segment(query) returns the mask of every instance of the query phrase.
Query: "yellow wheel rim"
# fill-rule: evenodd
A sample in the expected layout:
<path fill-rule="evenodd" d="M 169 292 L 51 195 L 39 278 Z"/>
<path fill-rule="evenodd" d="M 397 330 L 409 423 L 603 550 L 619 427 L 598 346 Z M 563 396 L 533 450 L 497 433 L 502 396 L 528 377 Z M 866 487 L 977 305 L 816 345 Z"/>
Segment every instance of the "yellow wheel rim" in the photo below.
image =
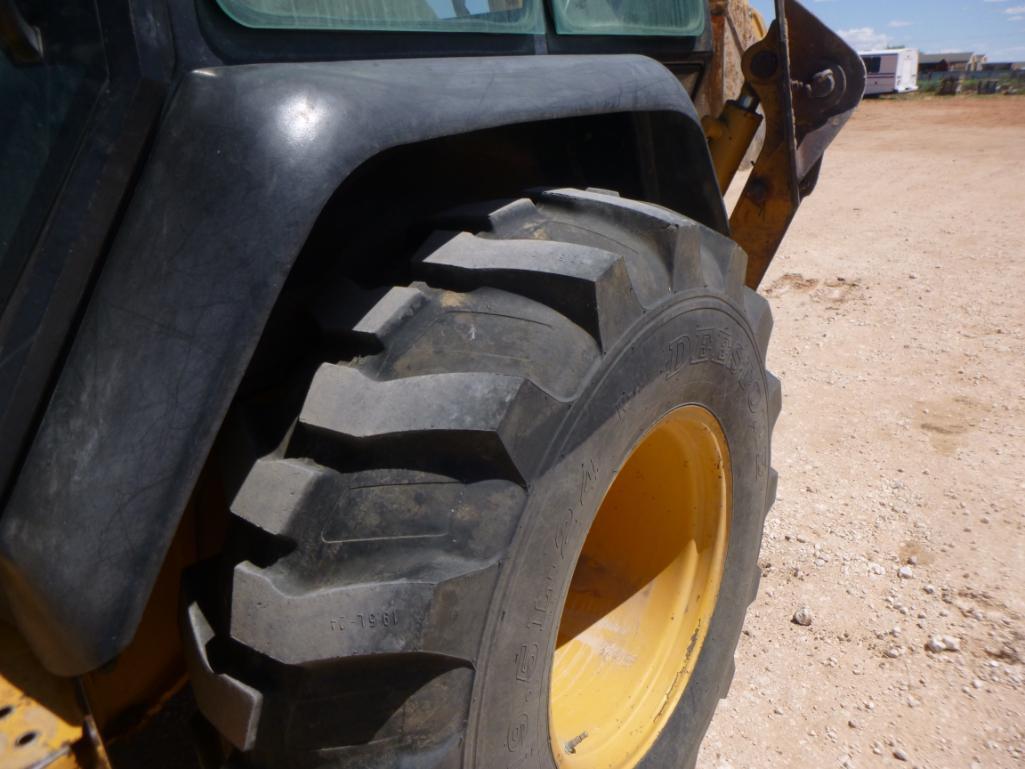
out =
<path fill-rule="evenodd" d="M 562 614 L 551 677 L 550 726 L 552 748 L 558 766 L 567 769 L 633 769 L 647 753 L 675 710 L 694 668 L 716 604 L 726 556 L 731 514 L 731 475 L 727 443 L 715 416 L 700 406 L 684 406 L 667 414 L 636 444 L 608 490 L 580 554 Z"/>

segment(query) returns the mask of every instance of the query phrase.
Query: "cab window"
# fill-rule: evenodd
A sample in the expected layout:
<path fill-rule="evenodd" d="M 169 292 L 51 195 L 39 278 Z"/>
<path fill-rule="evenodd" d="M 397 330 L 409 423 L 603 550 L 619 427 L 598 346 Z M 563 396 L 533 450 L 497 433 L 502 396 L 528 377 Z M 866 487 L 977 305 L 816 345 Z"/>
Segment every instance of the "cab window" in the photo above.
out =
<path fill-rule="evenodd" d="M 553 0 L 553 13 L 559 34 L 672 36 L 696 36 L 703 32 L 705 20 L 705 2 L 701 0 Z"/>
<path fill-rule="evenodd" d="M 222 9 L 237 22 L 247 27 L 282 29 L 310 29 L 503 33 L 542 33 L 544 28 L 541 0 L 217 0 Z"/>

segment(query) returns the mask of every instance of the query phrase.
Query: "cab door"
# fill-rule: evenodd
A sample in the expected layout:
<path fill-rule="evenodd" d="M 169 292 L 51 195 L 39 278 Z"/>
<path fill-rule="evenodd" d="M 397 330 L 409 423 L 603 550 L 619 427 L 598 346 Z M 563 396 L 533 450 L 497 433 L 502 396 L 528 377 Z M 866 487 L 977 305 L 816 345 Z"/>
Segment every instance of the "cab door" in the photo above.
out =
<path fill-rule="evenodd" d="M 0 0 L 0 345 L 0 490 L 0 500 L 7 494 L 62 355 L 73 332 L 77 310 L 90 285 L 124 203 L 170 81 L 173 56 L 165 7 L 146 0 L 125 0 L 119 3 L 91 0 Z"/>

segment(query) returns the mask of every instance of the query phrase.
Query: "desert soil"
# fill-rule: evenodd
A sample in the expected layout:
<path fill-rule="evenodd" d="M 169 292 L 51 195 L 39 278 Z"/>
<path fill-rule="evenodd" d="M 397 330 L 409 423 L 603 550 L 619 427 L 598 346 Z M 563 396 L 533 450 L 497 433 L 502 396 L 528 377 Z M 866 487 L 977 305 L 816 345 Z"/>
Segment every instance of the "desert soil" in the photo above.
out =
<path fill-rule="evenodd" d="M 773 459 L 780 476 L 778 499 L 766 525 L 761 561 L 763 579 L 738 650 L 736 677 L 712 724 L 698 764 L 702 769 L 747 769 L 904 766 L 925 768 L 1025 767 L 1025 441 L 1025 97 L 960 97 L 866 102 L 828 152 L 817 191 L 804 203 L 763 285 L 776 315 L 768 365 L 783 383 L 784 407 L 774 434 Z M 810 609 L 812 624 L 802 627 L 791 620 L 800 608 Z"/>

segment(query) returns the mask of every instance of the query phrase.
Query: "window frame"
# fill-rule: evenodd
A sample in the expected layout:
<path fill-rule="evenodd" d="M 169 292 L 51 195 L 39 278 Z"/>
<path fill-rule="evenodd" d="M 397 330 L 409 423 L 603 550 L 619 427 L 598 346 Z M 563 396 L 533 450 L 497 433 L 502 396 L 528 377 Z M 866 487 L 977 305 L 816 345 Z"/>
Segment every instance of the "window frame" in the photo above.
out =
<path fill-rule="evenodd" d="M 700 22 L 696 29 L 685 32 L 671 33 L 664 32 L 660 33 L 628 31 L 614 32 L 601 32 L 597 30 L 584 30 L 576 31 L 568 29 L 560 29 L 560 21 L 567 25 L 569 20 L 564 14 L 560 14 L 556 9 L 556 3 L 562 0 L 543 0 L 549 13 L 551 28 L 557 35 L 564 37 L 578 37 L 582 36 L 606 38 L 622 37 L 629 38 L 670 38 L 675 39 L 699 37 L 708 25 L 710 11 L 707 3 L 700 0 L 675 0 L 679 2 L 696 2 L 700 15 Z"/>
<path fill-rule="evenodd" d="M 501 29 L 501 23 L 496 23 L 493 30 L 477 29 L 459 29 L 467 22 L 438 19 L 433 27 L 426 22 L 420 23 L 411 21 L 388 28 L 382 21 L 379 26 L 368 25 L 363 27 L 354 25 L 330 26 L 302 25 L 290 26 L 267 24 L 249 24 L 237 18 L 238 10 L 230 10 L 225 6 L 236 3 L 246 4 L 249 0 L 212 0 L 222 12 L 235 23 L 247 29 L 261 29 L 278 33 L 298 31 L 329 32 L 438 34 L 483 35 L 535 35 L 543 33 L 546 23 L 545 0 L 520 0 L 525 4 L 529 3 L 532 7 L 530 11 L 532 17 L 525 28 L 515 28 L 513 23 L 508 24 L 509 29 Z"/>
<path fill-rule="evenodd" d="M 542 0 L 545 17 L 545 34 L 446 32 L 390 32 L 342 30 L 264 29 L 244 27 L 230 18 L 215 0 L 194 0 L 196 29 L 213 54 L 226 64 L 370 59 L 435 58 L 483 56 L 568 54 L 640 54 L 656 59 L 672 70 L 692 71 L 705 67 L 712 57 L 712 35 L 707 0 L 704 3 L 706 22 L 699 36 L 561 35 L 555 32 L 549 1 Z M 185 19 L 180 6 L 172 6 L 172 15 Z"/>
<path fill-rule="evenodd" d="M 708 26 L 710 11 L 707 0 L 677 0 L 681 2 L 697 2 L 701 22 L 695 30 L 673 34 L 643 33 L 634 31 L 610 32 L 560 30 L 560 15 L 554 4 L 560 0 L 521 0 L 536 4 L 537 21 L 534 29 L 521 29 L 504 31 L 497 28 L 489 31 L 436 28 L 416 28 L 415 22 L 410 22 L 407 28 L 399 26 L 393 29 L 370 26 L 365 27 L 347 26 L 278 26 L 271 24 L 250 24 L 238 18 L 239 9 L 229 10 L 227 5 L 233 3 L 245 4 L 248 0 L 211 0 L 218 10 L 234 24 L 245 29 L 270 31 L 276 34 L 302 32 L 412 34 L 503 35 L 534 35 L 547 34 L 552 31 L 561 36 L 581 36 L 606 38 L 613 37 L 636 38 L 670 38 L 675 39 L 700 37 Z"/>

